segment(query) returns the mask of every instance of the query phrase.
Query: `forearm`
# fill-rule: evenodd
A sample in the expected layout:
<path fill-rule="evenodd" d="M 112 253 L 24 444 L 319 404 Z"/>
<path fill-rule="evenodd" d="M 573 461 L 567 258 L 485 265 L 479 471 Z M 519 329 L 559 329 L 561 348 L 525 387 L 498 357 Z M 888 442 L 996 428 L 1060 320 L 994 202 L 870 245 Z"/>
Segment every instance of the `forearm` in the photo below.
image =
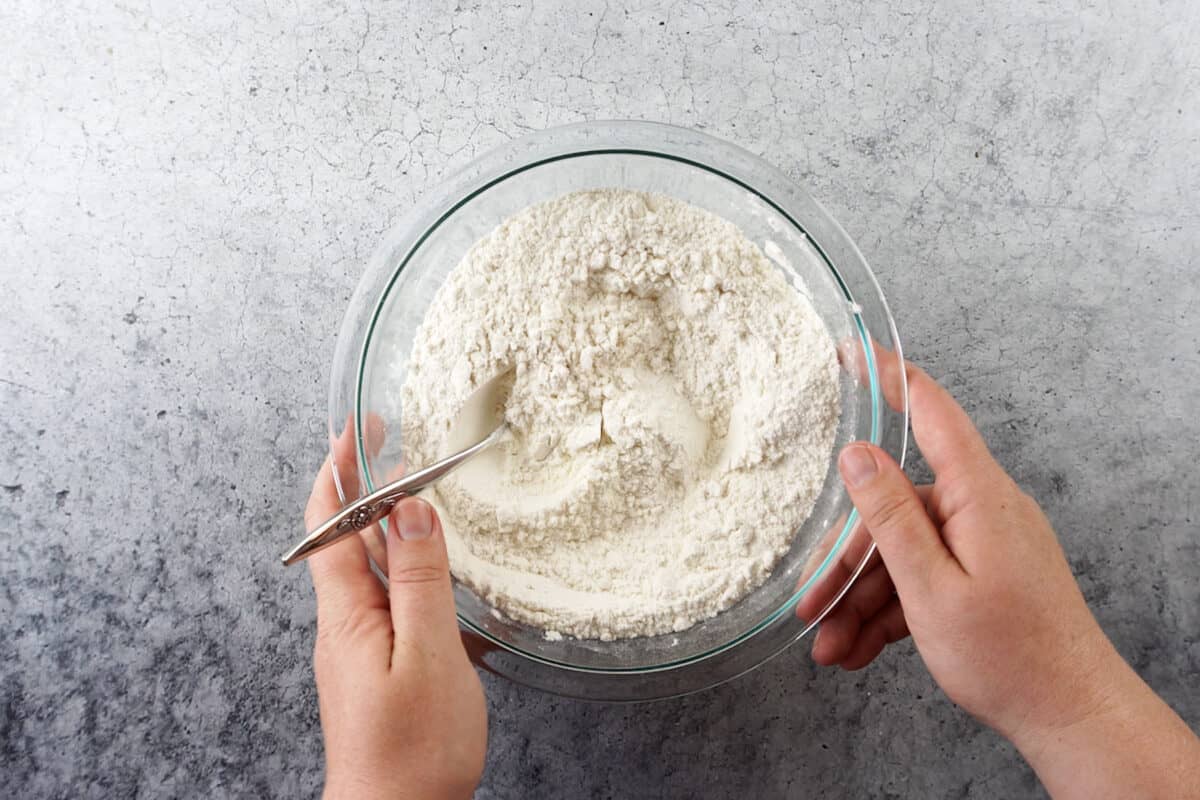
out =
<path fill-rule="evenodd" d="M 1122 798 L 1179 798 L 1193 796 L 1200 788 L 1200 740 L 1174 712 L 1114 653 L 1105 687 L 1106 698 L 1089 713 L 1058 728 L 1028 732 L 1014 738 L 1014 743 L 1037 773 L 1044 786 L 1055 800 Z"/>

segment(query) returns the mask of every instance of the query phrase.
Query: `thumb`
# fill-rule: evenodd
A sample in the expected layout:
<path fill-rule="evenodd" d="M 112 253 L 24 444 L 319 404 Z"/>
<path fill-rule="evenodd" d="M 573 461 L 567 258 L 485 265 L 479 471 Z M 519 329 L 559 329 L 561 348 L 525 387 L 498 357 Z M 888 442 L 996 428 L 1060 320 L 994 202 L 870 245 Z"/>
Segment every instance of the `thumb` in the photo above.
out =
<path fill-rule="evenodd" d="M 458 642 L 458 631 L 445 542 L 441 524 L 432 506 L 419 498 L 406 498 L 396 505 L 389 518 L 387 545 L 389 598 L 396 650 L 449 635 Z"/>
<path fill-rule="evenodd" d="M 939 574 L 950 568 L 961 572 L 961 568 L 945 545 L 915 488 L 894 460 L 884 450 L 864 442 L 855 442 L 843 449 L 839 457 L 839 469 L 855 506 L 878 548 L 902 601 L 917 599 L 933 591 Z"/>

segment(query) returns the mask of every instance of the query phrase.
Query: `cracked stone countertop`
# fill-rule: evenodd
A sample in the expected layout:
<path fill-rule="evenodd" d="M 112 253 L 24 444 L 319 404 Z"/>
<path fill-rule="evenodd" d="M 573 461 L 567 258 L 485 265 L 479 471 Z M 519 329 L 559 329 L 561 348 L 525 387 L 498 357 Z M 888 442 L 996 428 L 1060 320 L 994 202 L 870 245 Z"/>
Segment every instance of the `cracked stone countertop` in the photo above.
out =
<path fill-rule="evenodd" d="M 11 797 L 313 796 L 320 788 L 322 751 L 310 664 L 315 603 L 306 574 L 277 567 L 277 555 L 300 531 L 302 506 L 323 453 L 326 379 L 347 298 L 384 230 L 428 187 L 484 150 L 530 130 L 583 119 L 639 118 L 699 128 L 760 154 L 809 187 L 858 242 L 890 299 L 907 351 L 962 399 L 1007 469 L 1046 506 L 1094 612 L 1125 658 L 1194 727 L 1200 724 L 1200 471 L 1196 466 L 1200 283 L 1200 3 L 1117 0 L 1011 5 L 954 0 L 875 3 L 650 2 L 428 3 L 29 2 L 0 8 L 0 403 L 0 794 Z M 480 797 L 1023 797 L 1042 791 L 1012 748 L 945 700 L 906 642 L 860 673 L 817 669 L 801 645 L 740 680 L 698 695 L 649 705 L 613 706 L 567 701 L 486 677 L 491 743 Z"/>

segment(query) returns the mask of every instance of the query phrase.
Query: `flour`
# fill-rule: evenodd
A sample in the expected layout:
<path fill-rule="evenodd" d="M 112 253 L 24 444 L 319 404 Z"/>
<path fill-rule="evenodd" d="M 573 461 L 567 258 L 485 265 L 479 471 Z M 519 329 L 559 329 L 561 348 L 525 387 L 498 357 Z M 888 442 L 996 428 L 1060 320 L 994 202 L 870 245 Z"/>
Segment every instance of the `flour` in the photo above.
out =
<path fill-rule="evenodd" d="M 732 606 L 766 579 L 815 503 L 829 465 L 838 412 L 838 369 L 832 340 L 812 306 L 734 225 L 708 212 L 664 196 L 617 190 L 572 193 L 518 212 L 473 246 L 440 289 L 417 334 L 400 396 L 407 462 L 422 466 L 450 453 L 447 441 L 457 410 L 477 385 L 509 371 L 512 383 L 503 410 L 513 436 L 442 482 L 428 496 L 442 514 L 453 573 L 507 617 L 544 629 L 547 635 L 608 639 L 681 631 Z"/>

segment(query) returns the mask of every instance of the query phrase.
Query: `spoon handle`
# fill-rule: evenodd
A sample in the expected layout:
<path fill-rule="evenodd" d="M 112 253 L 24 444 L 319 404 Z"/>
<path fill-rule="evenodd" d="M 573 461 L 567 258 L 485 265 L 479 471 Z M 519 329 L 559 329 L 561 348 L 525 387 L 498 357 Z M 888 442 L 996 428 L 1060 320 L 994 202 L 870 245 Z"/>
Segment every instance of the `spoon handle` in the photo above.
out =
<path fill-rule="evenodd" d="M 401 499 L 414 495 L 436 482 L 466 461 L 498 440 L 507 426 L 501 425 L 479 442 L 431 465 L 385 485 L 373 492 L 348 504 L 310 533 L 282 557 L 284 566 L 290 566 L 327 547 L 384 519 Z"/>

